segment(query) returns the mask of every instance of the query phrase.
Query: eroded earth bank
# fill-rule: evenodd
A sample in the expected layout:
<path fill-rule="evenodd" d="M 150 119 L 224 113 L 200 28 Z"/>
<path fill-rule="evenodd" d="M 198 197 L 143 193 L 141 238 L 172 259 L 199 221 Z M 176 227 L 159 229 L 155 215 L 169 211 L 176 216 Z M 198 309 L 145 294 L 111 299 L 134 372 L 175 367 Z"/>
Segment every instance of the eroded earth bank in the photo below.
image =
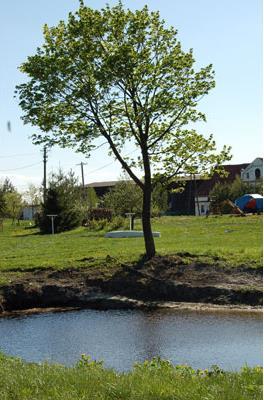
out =
<path fill-rule="evenodd" d="M 100 267 L 93 265 L 93 259 L 87 259 L 87 266 L 79 269 L 56 270 L 49 269 L 22 271 L 19 275 L 11 274 L 8 283 L 0 287 L 0 315 L 5 316 L 14 313 L 24 313 L 75 308 L 95 308 L 99 309 L 120 308 L 154 308 L 163 307 L 209 309 L 235 309 L 253 311 L 260 311 L 262 303 L 262 271 L 244 266 L 233 268 L 225 266 L 216 258 L 214 263 L 199 262 L 193 257 L 185 254 L 165 257 L 157 256 L 149 262 L 126 265 L 121 265 L 113 258 L 107 257 Z"/>

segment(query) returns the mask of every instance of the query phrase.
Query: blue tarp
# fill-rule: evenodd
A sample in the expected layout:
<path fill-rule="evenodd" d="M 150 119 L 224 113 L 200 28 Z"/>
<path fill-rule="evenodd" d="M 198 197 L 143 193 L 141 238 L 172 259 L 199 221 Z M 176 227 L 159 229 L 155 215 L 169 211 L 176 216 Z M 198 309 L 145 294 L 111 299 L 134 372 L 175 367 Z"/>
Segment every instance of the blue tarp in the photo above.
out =
<path fill-rule="evenodd" d="M 263 196 L 262 196 L 258 194 L 246 194 L 241 197 L 235 200 L 235 204 L 243 211 L 250 212 L 263 212 Z"/>

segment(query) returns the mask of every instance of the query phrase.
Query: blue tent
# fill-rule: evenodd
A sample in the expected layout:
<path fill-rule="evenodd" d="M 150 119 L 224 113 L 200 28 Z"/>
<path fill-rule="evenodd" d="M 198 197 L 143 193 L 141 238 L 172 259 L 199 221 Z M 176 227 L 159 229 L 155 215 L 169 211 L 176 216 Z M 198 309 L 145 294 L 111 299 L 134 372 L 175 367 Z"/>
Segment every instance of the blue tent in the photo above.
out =
<path fill-rule="evenodd" d="M 263 212 L 263 196 L 262 196 L 258 194 L 246 194 L 241 197 L 235 200 L 235 204 L 243 211 L 246 212 Z"/>

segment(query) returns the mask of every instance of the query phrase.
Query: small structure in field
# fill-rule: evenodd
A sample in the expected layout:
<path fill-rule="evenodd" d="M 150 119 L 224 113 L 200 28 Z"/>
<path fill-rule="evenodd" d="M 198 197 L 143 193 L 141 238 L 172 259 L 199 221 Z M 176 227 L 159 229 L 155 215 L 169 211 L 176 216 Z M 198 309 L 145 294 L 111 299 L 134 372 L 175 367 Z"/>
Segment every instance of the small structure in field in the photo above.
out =
<path fill-rule="evenodd" d="M 135 213 L 126 213 L 126 216 L 129 217 L 130 221 L 130 229 L 129 231 L 125 230 L 121 231 L 112 231 L 105 234 L 105 237 L 108 238 L 122 238 L 139 237 L 143 237 L 144 235 L 143 231 L 141 231 L 133 230 L 134 226 L 134 221 Z M 153 232 L 153 237 L 160 237 L 160 232 Z"/>
<path fill-rule="evenodd" d="M 236 207 L 237 205 L 243 212 L 250 213 L 263 212 L 263 196 L 262 196 L 258 194 L 246 194 L 235 200 Z"/>

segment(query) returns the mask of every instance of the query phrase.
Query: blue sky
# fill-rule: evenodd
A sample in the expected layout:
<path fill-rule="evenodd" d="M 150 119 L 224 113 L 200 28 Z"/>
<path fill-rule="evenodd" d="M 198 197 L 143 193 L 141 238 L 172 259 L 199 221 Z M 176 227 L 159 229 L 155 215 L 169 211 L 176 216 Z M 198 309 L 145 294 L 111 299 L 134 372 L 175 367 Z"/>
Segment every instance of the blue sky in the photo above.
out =
<path fill-rule="evenodd" d="M 201 101 L 200 108 L 207 115 L 207 124 L 199 124 L 199 132 L 205 135 L 213 134 L 219 148 L 226 144 L 232 146 L 233 159 L 230 163 L 250 162 L 262 154 L 261 130 L 262 126 L 262 105 L 261 101 L 262 81 L 262 0 L 256 0 L 143 0 L 124 0 L 122 4 L 132 9 L 140 8 L 146 3 L 151 10 L 158 10 L 168 25 L 172 25 L 178 29 L 178 36 L 184 49 L 193 48 L 198 68 L 212 63 L 216 73 L 216 88 L 205 98 Z M 59 20 L 67 18 L 68 12 L 74 11 L 80 3 L 76 0 L 10 0 L 0 2 L 0 25 L 1 41 L 0 48 L 2 59 L 0 66 L 0 179 L 8 176 L 21 191 L 26 189 L 29 182 L 39 184 L 42 179 L 42 158 L 41 147 L 32 145 L 30 136 L 36 128 L 24 124 L 21 120 L 21 111 L 14 96 L 15 85 L 21 83 L 25 78 L 18 70 L 18 66 L 30 55 L 34 54 L 36 49 L 42 42 L 42 28 L 44 24 L 55 25 Z M 87 161 L 81 154 L 77 154 L 72 150 L 53 148 L 49 155 L 48 172 L 55 171 L 60 167 L 66 171 L 72 168 L 80 176 L 80 167 L 75 165 L 86 160 L 85 173 L 85 182 L 116 179 L 120 176 L 121 170 L 118 163 L 109 158 L 106 149 L 97 150 Z M 85 4 L 95 8 L 101 8 L 107 3 L 102 0 L 85 0 Z M 11 133 L 7 128 L 7 121 L 11 121 Z M 108 0 L 110 6 L 117 2 Z"/>

